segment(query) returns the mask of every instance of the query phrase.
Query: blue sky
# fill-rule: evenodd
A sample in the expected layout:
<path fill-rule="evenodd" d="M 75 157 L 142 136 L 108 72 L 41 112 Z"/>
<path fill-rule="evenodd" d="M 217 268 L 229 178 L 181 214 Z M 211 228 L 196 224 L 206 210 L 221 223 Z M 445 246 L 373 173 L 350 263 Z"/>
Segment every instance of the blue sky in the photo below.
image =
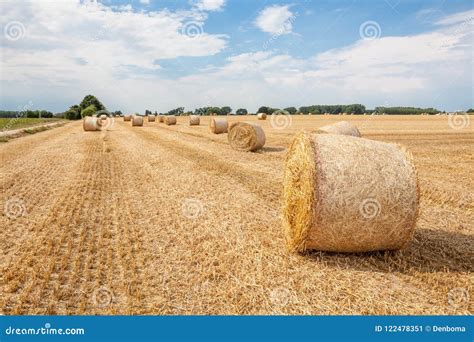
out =
<path fill-rule="evenodd" d="M 85 1 L 72 0 L 40 1 L 4 1 L 0 2 L 1 46 L 1 82 L 0 97 L 2 109 L 21 109 L 26 106 L 57 111 L 63 111 L 89 93 L 97 95 L 111 110 L 120 109 L 126 112 L 151 110 L 166 111 L 181 105 L 191 110 L 197 107 L 230 105 L 234 110 L 242 106 L 254 112 L 260 104 L 278 107 L 341 103 L 362 103 L 371 108 L 378 106 L 431 106 L 450 111 L 473 107 L 473 41 L 474 13 L 472 1 L 327 1 L 189 0 Z"/>

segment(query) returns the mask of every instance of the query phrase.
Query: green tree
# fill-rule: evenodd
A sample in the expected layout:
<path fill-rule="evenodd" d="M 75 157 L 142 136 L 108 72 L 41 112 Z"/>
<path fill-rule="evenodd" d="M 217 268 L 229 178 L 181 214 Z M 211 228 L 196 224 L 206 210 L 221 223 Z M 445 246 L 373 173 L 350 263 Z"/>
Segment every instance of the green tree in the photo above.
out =
<path fill-rule="evenodd" d="M 248 113 L 247 109 L 243 108 L 239 108 L 238 110 L 237 108 L 236 114 L 239 115 L 247 115 Z"/>
<path fill-rule="evenodd" d="M 297 110 L 295 107 L 288 107 L 283 109 L 288 112 L 288 113 L 292 115 L 296 114 Z"/>
<path fill-rule="evenodd" d="M 93 105 L 91 105 L 81 111 L 81 117 L 83 118 L 87 116 L 91 116 L 95 113 L 97 112 L 97 108 Z"/>
<path fill-rule="evenodd" d="M 225 107 L 220 108 L 220 111 L 221 115 L 226 115 L 231 113 L 232 112 L 232 108 L 228 106 L 223 106 Z"/>
<path fill-rule="evenodd" d="M 107 109 L 105 107 L 95 96 L 91 95 L 86 95 L 79 105 L 79 106 L 82 112 L 83 109 L 85 109 L 91 105 L 94 105 L 97 110 L 103 110 Z"/>
<path fill-rule="evenodd" d="M 263 113 L 270 114 L 269 111 L 269 107 L 265 106 L 261 106 L 257 111 L 257 113 Z"/>
<path fill-rule="evenodd" d="M 474 108 L 471 108 L 467 110 L 467 113 L 474 113 Z"/>
<path fill-rule="evenodd" d="M 79 106 L 77 105 L 73 105 L 64 113 L 64 117 L 67 119 L 72 120 L 76 120 L 81 119 L 81 111 Z"/>

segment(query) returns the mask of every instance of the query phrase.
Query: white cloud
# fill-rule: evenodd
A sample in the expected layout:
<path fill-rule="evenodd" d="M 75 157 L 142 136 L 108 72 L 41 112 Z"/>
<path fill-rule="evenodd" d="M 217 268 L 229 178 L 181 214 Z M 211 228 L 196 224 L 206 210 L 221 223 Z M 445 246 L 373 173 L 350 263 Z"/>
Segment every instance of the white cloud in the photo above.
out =
<path fill-rule="evenodd" d="M 217 11 L 222 9 L 225 4 L 225 0 L 199 0 L 194 2 L 194 4 L 199 10 L 206 11 Z"/>
<path fill-rule="evenodd" d="M 199 72 L 174 79 L 163 77 L 160 61 L 183 56 L 209 56 L 221 52 L 227 44 L 227 36 L 204 34 L 191 38 L 182 33 L 185 24 L 190 21 L 204 25 L 207 14 L 200 11 L 183 11 L 135 12 L 131 9 L 125 10 L 114 9 L 95 3 L 80 4 L 77 0 L 53 4 L 40 3 L 2 3 L 0 26 L 17 19 L 27 27 L 25 37 L 12 42 L 2 35 L 1 86 L 0 102 L 12 108 L 32 101 L 35 107 L 62 111 L 88 93 L 96 95 L 111 109 L 120 109 L 124 111 L 142 111 L 146 108 L 162 111 L 181 106 L 187 109 L 209 105 L 245 107 L 252 111 L 264 104 L 281 107 L 292 105 L 296 106 L 321 103 L 364 103 L 370 107 L 378 105 L 407 105 L 434 106 L 450 110 L 443 105 L 447 101 L 456 102 L 456 109 L 472 101 L 461 89 L 472 88 L 473 69 L 472 60 L 472 29 L 465 21 L 448 17 L 440 19 L 441 25 L 431 32 L 401 37 L 387 36 L 372 40 L 360 40 L 350 45 L 320 53 L 309 58 L 295 58 L 288 54 L 279 54 L 269 51 L 248 52 L 229 57 L 222 66 L 210 66 Z"/>
<path fill-rule="evenodd" d="M 2 4 L 4 10 L 0 16 L 0 23 L 7 23 L 13 19 L 24 23 L 26 30 L 25 38 L 12 42 L 2 36 L 2 48 L 3 80 L 14 80 L 43 77 L 50 82 L 60 81 L 67 77 L 71 81 L 84 78 L 88 74 L 95 75 L 100 74 L 109 76 L 133 77 L 137 70 L 159 70 L 158 59 L 170 59 L 183 56 L 206 56 L 218 53 L 226 46 L 226 35 L 209 35 L 202 30 L 193 36 L 186 35 L 187 23 L 192 23 L 202 29 L 206 17 L 192 12 L 171 12 L 166 10 L 158 12 L 135 12 L 129 9 L 123 10 L 112 9 L 98 3 L 92 2 L 83 4 L 78 1 L 63 1 L 55 3 L 35 2 L 21 5 L 10 3 Z"/>
<path fill-rule="evenodd" d="M 460 23 L 466 23 L 471 22 L 471 24 L 473 23 L 474 19 L 474 10 L 468 10 L 470 11 L 466 11 L 453 14 L 445 17 L 441 19 L 436 22 L 437 25 L 452 25 Z"/>
<path fill-rule="evenodd" d="M 263 31 L 269 33 L 276 35 L 280 35 L 287 34 L 292 32 L 292 18 L 294 18 L 293 13 L 289 9 L 290 5 L 285 5 L 281 6 L 277 5 L 273 5 L 265 8 L 259 14 L 255 21 L 255 25 Z"/>
<path fill-rule="evenodd" d="M 150 4 L 150 0 L 140 0 L 140 3 L 143 4 L 147 5 Z"/>

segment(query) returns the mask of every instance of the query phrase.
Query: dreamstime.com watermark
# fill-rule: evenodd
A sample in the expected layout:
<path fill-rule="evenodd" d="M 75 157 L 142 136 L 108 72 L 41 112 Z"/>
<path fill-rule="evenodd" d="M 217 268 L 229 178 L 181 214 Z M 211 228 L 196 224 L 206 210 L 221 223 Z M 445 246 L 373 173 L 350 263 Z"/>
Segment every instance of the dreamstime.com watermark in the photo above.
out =
<path fill-rule="evenodd" d="M 18 21 L 10 21 L 5 25 L 4 30 L 4 35 L 6 39 L 12 41 L 16 41 L 21 39 L 25 37 L 26 33 L 26 28 L 24 24 L 22 22 Z"/>
<path fill-rule="evenodd" d="M 459 287 L 450 290 L 447 295 L 447 301 L 449 305 L 450 306 L 455 309 L 459 309 L 466 308 L 469 306 L 470 297 L 469 292 L 467 289 Z"/>
<path fill-rule="evenodd" d="M 204 32 L 203 24 L 201 22 L 193 21 L 187 21 L 181 29 L 181 34 L 185 35 L 190 38 L 195 38 L 201 36 Z"/>
<path fill-rule="evenodd" d="M 292 124 L 292 118 L 290 113 L 284 110 L 278 110 L 271 114 L 270 119 L 270 123 L 273 128 L 282 130 L 283 129 L 289 128 Z"/>
<path fill-rule="evenodd" d="M 104 308 L 108 307 L 113 304 L 113 300 L 114 298 L 113 293 L 109 288 L 105 287 L 100 287 L 94 291 L 92 298 L 93 303 L 98 307 L 100 308 Z"/>
<path fill-rule="evenodd" d="M 4 213 L 7 218 L 11 220 L 14 220 L 19 217 L 24 217 L 27 215 L 27 211 L 25 201 L 19 198 L 14 197 L 7 200 L 4 205 Z"/>
<path fill-rule="evenodd" d="M 448 124 L 450 128 L 457 130 L 464 129 L 470 126 L 470 116 L 467 114 L 460 114 L 454 113 L 456 114 L 449 114 L 448 117 Z"/>
<path fill-rule="evenodd" d="M 187 198 L 183 201 L 182 208 L 182 212 L 185 217 L 191 219 L 195 219 L 199 217 L 202 214 L 203 210 L 203 206 L 202 202 L 198 199 L 194 198 Z"/>
<path fill-rule="evenodd" d="M 359 207 L 359 211 L 362 216 L 367 219 L 372 219 L 376 217 L 380 214 L 381 210 L 381 205 L 377 199 L 373 198 L 365 198 L 361 203 Z"/>
<path fill-rule="evenodd" d="M 50 323 L 45 323 L 44 327 L 34 328 L 19 328 L 10 326 L 5 329 L 5 335 L 85 335 L 85 328 L 53 328 Z"/>
<path fill-rule="evenodd" d="M 362 23 L 359 28 L 359 34 L 362 39 L 367 40 L 374 40 L 378 38 L 380 38 L 382 31 L 380 25 L 375 21 L 367 21 L 363 23 Z"/>

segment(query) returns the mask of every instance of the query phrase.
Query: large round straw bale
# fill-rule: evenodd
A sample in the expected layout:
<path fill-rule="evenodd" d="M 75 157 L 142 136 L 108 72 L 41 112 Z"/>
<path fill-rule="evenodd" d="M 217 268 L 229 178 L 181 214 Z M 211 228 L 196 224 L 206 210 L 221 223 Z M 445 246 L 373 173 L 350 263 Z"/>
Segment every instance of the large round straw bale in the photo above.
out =
<path fill-rule="evenodd" d="M 158 121 L 161 123 L 165 122 L 164 121 L 164 115 L 158 115 Z"/>
<path fill-rule="evenodd" d="M 248 122 L 240 122 L 232 124 L 229 130 L 228 139 L 230 146 L 234 149 L 242 151 L 255 151 L 263 147 L 265 143 L 265 134 L 262 128 L 258 125 L 254 123 Z"/>
<path fill-rule="evenodd" d="M 357 137 L 361 137 L 361 135 L 357 127 L 354 125 L 346 121 L 341 121 L 339 122 L 321 127 L 314 132 L 315 133 L 328 133 L 333 134 L 348 135 Z"/>
<path fill-rule="evenodd" d="M 258 113 L 257 116 L 258 120 L 266 120 L 267 114 L 265 113 Z"/>
<path fill-rule="evenodd" d="M 131 121 L 132 117 L 131 115 L 127 114 L 123 116 L 125 122 L 126 121 Z"/>
<path fill-rule="evenodd" d="M 189 120 L 189 125 L 192 126 L 196 125 L 200 125 L 200 119 L 199 115 L 190 115 Z"/>
<path fill-rule="evenodd" d="M 356 137 L 328 134 L 309 134 L 302 131 L 293 140 L 287 154 L 284 176 L 283 209 L 283 222 L 288 249 L 295 251 L 316 250 L 342 252 L 360 252 L 380 250 L 392 250 L 402 248 L 412 237 L 418 214 L 419 198 L 417 175 L 411 154 L 398 145 Z"/>
<path fill-rule="evenodd" d="M 132 118 L 132 126 L 143 126 L 144 121 L 143 116 L 135 115 Z"/>
<path fill-rule="evenodd" d="M 172 115 L 167 115 L 169 116 L 165 116 L 164 121 L 165 124 L 168 125 L 175 125 L 177 121 L 176 116 Z"/>
<path fill-rule="evenodd" d="M 101 115 L 100 116 L 101 121 L 102 120 L 106 120 L 107 119 L 107 115 L 103 114 Z"/>
<path fill-rule="evenodd" d="M 155 122 L 155 115 L 148 115 L 148 122 Z"/>
<path fill-rule="evenodd" d="M 101 129 L 101 125 L 99 125 L 100 120 L 96 117 L 94 117 L 86 116 L 83 121 L 83 127 L 84 131 L 100 131 Z"/>
<path fill-rule="evenodd" d="M 211 133 L 217 134 L 226 133 L 227 133 L 228 129 L 228 123 L 227 119 L 218 119 L 212 118 L 210 119 L 210 123 L 209 125 Z"/>

